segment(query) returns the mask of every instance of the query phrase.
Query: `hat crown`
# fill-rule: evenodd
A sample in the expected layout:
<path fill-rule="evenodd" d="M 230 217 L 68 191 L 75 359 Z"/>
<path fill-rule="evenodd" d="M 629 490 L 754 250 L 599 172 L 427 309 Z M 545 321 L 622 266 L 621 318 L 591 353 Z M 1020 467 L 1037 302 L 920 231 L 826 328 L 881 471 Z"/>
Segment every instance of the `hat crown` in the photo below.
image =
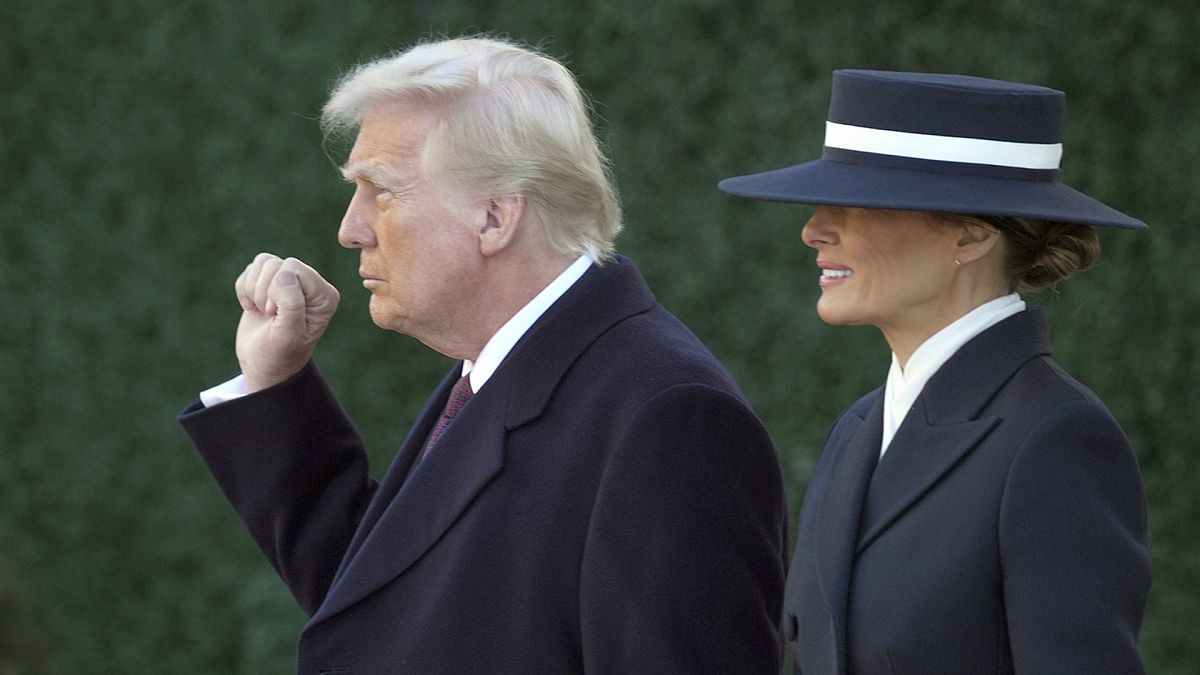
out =
<path fill-rule="evenodd" d="M 1065 93 L 1051 88 L 961 75 L 917 73 L 865 70 L 834 70 L 828 121 L 863 128 L 933 135 L 1024 143 L 1048 144 L 1059 143 L 1065 104 Z"/>

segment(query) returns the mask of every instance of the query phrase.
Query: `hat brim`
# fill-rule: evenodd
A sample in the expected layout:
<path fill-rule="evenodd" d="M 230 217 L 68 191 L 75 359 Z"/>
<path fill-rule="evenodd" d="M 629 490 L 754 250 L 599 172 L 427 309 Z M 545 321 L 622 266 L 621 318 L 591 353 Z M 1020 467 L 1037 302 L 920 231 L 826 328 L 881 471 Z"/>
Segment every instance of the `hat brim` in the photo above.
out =
<path fill-rule="evenodd" d="M 935 174 L 930 172 L 869 166 L 818 159 L 803 164 L 765 172 L 728 178 L 718 183 L 720 189 L 732 195 L 759 200 L 807 204 L 1021 217 L 1145 231 L 1147 225 L 1059 182 L 1009 179 L 963 174 Z"/>

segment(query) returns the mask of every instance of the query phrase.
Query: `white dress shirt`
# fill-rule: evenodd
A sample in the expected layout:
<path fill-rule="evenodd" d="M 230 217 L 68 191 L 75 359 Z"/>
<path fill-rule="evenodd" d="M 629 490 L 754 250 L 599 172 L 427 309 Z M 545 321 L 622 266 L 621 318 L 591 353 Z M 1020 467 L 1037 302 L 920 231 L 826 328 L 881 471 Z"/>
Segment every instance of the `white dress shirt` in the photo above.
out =
<path fill-rule="evenodd" d="M 581 256 L 515 314 L 488 340 L 475 361 L 463 360 L 462 375 L 469 375 L 473 392 L 478 393 L 515 345 L 551 305 L 579 280 L 595 261 L 586 254 Z M 200 393 L 200 399 L 205 407 L 210 407 L 248 394 L 243 375 L 239 375 L 234 378 Z"/>
<path fill-rule="evenodd" d="M 884 395 L 883 433 L 880 456 L 885 453 L 892 439 L 927 382 L 947 360 L 957 352 L 964 344 L 991 326 L 1025 309 L 1025 303 L 1014 293 L 984 303 L 953 322 L 923 342 L 911 355 L 905 367 L 901 368 L 894 352 L 888 375 Z"/>

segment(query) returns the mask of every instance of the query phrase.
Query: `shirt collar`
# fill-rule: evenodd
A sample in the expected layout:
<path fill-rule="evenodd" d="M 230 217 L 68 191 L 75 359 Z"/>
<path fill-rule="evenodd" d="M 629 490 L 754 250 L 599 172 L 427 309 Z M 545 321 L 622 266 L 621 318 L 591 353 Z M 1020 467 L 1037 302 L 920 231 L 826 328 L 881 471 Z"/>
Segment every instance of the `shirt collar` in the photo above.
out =
<path fill-rule="evenodd" d="M 577 259 L 514 315 L 490 338 L 474 361 L 463 360 L 462 375 L 469 375 L 472 389 L 477 394 L 515 345 L 551 305 L 556 301 L 584 275 L 595 261 L 585 253 Z"/>
<path fill-rule="evenodd" d="M 993 325 L 1025 309 L 1026 306 L 1017 293 L 1012 293 L 982 304 L 956 320 L 929 338 L 914 351 L 903 370 L 899 365 L 897 357 L 893 352 L 884 395 L 885 400 L 883 440 L 881 452 L 885 451 L 895 433 L 927 382 L 953 354 L 974 337 Z"/>
<path fill-rule="evenodd" d="M 1015 292 L 987 302 L 964 315 L 933 335 L 918 347 L 910 357 L 901 375 L 905 382 L 912 384 L 917 377 L 926 380 L 965 343 L 986 329 L 1004 319 L 1025 309 L 1025 304 Z M 892 363 L 896 363 L 895 354 Z"/>

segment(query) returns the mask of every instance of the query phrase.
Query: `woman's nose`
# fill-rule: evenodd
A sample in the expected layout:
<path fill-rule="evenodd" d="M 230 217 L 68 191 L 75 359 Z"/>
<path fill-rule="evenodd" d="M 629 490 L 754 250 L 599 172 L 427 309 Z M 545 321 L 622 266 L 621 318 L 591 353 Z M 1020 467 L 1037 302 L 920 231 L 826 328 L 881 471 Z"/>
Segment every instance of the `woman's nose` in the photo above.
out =
<path fill-rule="evenodd" d="M 830 215 L 828 207 L 820 206 L 813 213 L 802 229 L 801 237 L 804 244 L 813 248 L 817 248 L 822 245 L 831 243 L 834 236 L 830 223 Z"/>

